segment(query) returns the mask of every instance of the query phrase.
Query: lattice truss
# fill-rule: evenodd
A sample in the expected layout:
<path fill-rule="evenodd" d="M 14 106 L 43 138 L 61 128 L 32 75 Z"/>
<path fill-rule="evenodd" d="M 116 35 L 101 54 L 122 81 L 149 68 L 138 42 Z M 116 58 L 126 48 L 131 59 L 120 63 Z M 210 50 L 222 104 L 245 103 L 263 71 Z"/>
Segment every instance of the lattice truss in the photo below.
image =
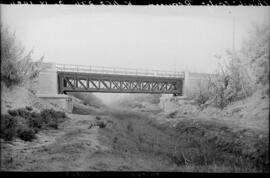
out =
<path fill-rule="evenodd" d="M 123 79 L 109 78 L 105 79 L 101 77 L 92 78 L 88 77 L 82 77 L 78 75 L 70 76 L 72 75 L 67 75 L 61 74 L 58 79 L 60 83 L 59 93 L 63 93 L 66 91 L 86 91 L 107 92 L 130 93 L 134 92 L 135 93 L 171 93 L 169 94 L 176 93 L 181 94 L 182 90 L 178 87 L 183 87 L 178 85 L 177 86 L 177 82 L 173 80 L 166 80 L 168 81 L 158 80 L 127 79 Z"/>

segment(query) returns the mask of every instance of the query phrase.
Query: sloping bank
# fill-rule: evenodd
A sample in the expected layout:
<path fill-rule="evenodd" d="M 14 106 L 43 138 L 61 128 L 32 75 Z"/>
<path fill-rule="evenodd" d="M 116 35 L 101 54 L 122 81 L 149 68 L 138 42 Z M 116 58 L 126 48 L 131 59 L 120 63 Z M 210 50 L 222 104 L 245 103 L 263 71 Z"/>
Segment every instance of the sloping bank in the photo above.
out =
<path fill-rule="evenodd" d="M 173 109 L 168 112 L 161 112 L 157 115 L 150 112 L 137 112 L 148 109 L 139 107 L 133 108 L 128 108 L 118 111 L 114 110 L 111 114 L 113 118 L 117 123 L 114 127 L 110 129 L 108 133 L 117 152 L 134 154 L 149 154 L 161 157 L 165 159 L 169 159 L 175 166 L 172 171 L 225 172 L 269 172 L 269 139 L 268 130 L 263 128 L 259 129 L 256 127 L 249 127 L 241 122 L 231 120 L 236 120 L 239 116 L 239 112 L 231 118 L 211 114 L 205 115 L 192 104 L 185 103 L 185 112 Z M 252 107 L 250 101 L 246 101 L 248 107 Z M 253 123 L 247 117 L 246 122 Z M 237 106 L 241 106 L 244 108 L 247 106 L 238 104 Z M 231 111 L 236 108 L 227 108 Z M 266 116 L 262 119 L 267 120 Z M 253 105 L 259 105 L 255 102 Z M 262 100 L 257 102 L 262 103 Z M 263 104 L 261 107 L 265 107 Z M 261 124 L 256 125 L 261 126 Z"/>
<path fill-rule="evenodd" d="M 227 172 L 268 172 L 268 136 L 263 133 L 252 131 L 254 130 L 234 127 L 224 123 L 187 118 L 183 118 L 176 123 L 168 122 L 158 122 L 159 119 L 155 116 L 151 116 L 140 113 L 128 111 L 112 112 L 113 120 L 117 123 L 111 128 L 104 129 L 109 137 L 116 152 L 129 155 L 144 154 L 160 157 L 171 162 L 174 168 L 169 170 L 170 171 Z"/>

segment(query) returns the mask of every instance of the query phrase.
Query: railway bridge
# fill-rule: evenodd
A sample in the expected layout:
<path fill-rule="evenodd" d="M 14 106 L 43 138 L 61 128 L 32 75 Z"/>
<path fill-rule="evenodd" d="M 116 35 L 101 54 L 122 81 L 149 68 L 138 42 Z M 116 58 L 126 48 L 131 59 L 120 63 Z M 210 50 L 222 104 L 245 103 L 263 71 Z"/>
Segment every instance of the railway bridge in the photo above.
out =
<path fill-rule="evenodd" d="M 209 74 L 185 72 L 167 71 L 138 69 L 116 68 L 93 66 L 72 65 L 68 64 L 42 63 L 44 70 L 41 71 L 36 83 L 32 87 L 36 90 L 39 97 L 47 100 L 55 104 L 68 108 L 67 110 L 72 111 L 73 105 L 70 97 L 65 93 L 70 92 L 95 92 L 118 93 L 135 93 L 170 94 L 177 96 L 185 96 L 197 88 L 197 85 L 201 85 L 202 81 L 207 81 L 209 77 Z"/>
<path fill-rule="evenodd" d="M 172 94 L 175 96 L 182 96 L 183 87 L 184 73 L 179 72 L 167 71 L 153 70 L 135 69 L 119 68 L 115 68 L 92 66 L 69 65 L 65 64 L 56 64 L 58 93 L 62 94 L 68 92 L 96 92 L 119 93 L 157 93 Z"/>

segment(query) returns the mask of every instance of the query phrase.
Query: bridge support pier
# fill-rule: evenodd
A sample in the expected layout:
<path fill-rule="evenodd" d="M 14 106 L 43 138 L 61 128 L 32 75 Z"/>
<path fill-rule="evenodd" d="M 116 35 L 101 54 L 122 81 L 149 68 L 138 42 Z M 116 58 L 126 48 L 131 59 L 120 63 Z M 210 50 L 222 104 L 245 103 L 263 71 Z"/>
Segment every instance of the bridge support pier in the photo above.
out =
<path fill-rule="evenodd" d="M 72 113 L 73 107 L 72 98 L 66 95 L 62 94 L 58 94 L 58 90 L 57 85 L 58 87 L 56 64 L 52 63 L 44 63 L 43 62 L 42 67 L 44 67 L 44 70 L 40 72 L 35 88 L 37 91 L 37 96 L 42 99 L 45 100 L 54 105 L 57 105 L 62 108 L 68 112 Z"/>

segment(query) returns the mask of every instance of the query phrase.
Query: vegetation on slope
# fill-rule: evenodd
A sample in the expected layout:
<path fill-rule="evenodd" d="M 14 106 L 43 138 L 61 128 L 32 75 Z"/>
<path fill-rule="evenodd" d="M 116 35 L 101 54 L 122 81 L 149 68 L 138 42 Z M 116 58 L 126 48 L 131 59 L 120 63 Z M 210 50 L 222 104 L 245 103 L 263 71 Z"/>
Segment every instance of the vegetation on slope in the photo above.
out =
<path fill-rule="evenodd" d="M 113 124 L 106 127 L 101 131 L 109 137 L 115 154 L 123 154 L 131 159 L 136 156 L 141 155 L 152 156 L 165 161 L 170 160 L 171 164 L 171 170 L 175 171 L 194 172 L 265 172 L 269 171 L 268 136 L 264 133 L 258 132 L 251 129 L 243 128 L 237 126 L 233 127 L 226 123 L 188 118 L 189 119 L 183 119 L 173 126 L 168 121 L 162 124 L 157 122 L 156 118 L 151 117 L 131 111 L 117 111 L 112 113 L 112 118 Z"/>
<path fill-rule="evenodd" d="M 56 111 L 52 109 L 46 109 L 42 111 L 39 113 L 33 111 L 31 107 L 25 107 L 27 108 L 22 108 L 8 111 L 8 114 L 2 115 L 1 116 L 1 123 L 0 138 L 2 138 L 6 141 L 10 141 L 15 137 L 21 138 L 22 140 L 27 141 L 31 141 L 36 138 L 35 134 L 41 129 L 47 128 L 51 128 L 58 129 L 58 127 L 59 123 L 63 122 L 67 117 L 64 112 L 58 111 Z"/>
<path fill-rule="evenodd" d="M 43 58 L 42 56 L 37 62 L 34 62 L 31 55 L 32 55 L 33 51 L 27 52 L 26 53 L 24 49 L 21 45 L 20 46 L 16 40 L 16 38 L 15 34 L 11 34 L 8 30 L 9 29 L 3 28 L 1 25 L 1 83 L 6 85 L 7 87 L 11 87 L 15 85 L 24 85 L 29 83 L 30 82 L 34 81 L 34 79 L 38 76 L 40 71 L 42 70 L 41 65 Z"/>
<path fill-rule="evenodd" d="M 239 51 L 235 51 L 227 50 L 227 57 L 217 57 L 225 62 L 220 64 L 217 77 L 209 79 L 208 83 L 204 86 L 200 85 L 198 93 L 193 94 L 193 97 L 199 105 L 210 104 L 222 109 L 226 107 L 230 103 L 246 98 L 250 96 L 259 89 L 263 89 L 269 95 L 269 50 L 270 38 L 269 22 L 264 23 L 260 25 L 254 25 L 250 33 L 250 38 L 245 41 Z"/>
<path fill-rule="evenodd" d="M 37 104 L 42 105 L 40 102 L 34 103 L 32 102 L 36 99 L 31 86 L 43 68 L 41 67 L 43 57 L 36 61 L 33 60 L 32 55 L 33 51 L 26 52 L 22 46 L 17 40 L 15 34 L 11 34 L 9 30 L 1 26 L 1 77 L 2 95 L 5 99 L 1 104 L 6 106 L 0 107 L 5 109 L 5 113 L 1 111 L 1 124 L 0 137 L 7 141 L 11 141 L 14 137 L 18 137 L 26 141 L 30 141 L 37 137 L 34 135 L 42 128 L 51 127 L 57 129 L 60 122 L 62 122 L 61 118 L 65 118 L 66 117 L 64 113 L 59 111 L 55 111 L 52 109 L 46 109 L 38 113 L 32 110 L 32 107 L 21 108 L 17 109 L 9 110 L 6 108 L 18 108 L 17 104 L 24 106 L 28 104 L 33 105 Z M 20 88 L 23 90 L 13 91 Z M 19 92 L 23 93 L 18 94 Z"/>

